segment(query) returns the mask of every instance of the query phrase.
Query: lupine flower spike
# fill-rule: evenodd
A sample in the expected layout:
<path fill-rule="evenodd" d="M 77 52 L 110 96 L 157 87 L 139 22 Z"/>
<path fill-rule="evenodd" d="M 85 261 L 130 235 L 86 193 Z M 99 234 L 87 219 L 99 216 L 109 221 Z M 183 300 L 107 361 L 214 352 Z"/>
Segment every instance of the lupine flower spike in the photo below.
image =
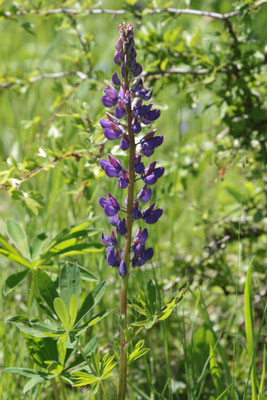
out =
<path fill-rule="evenodd" d="M 153 102 L 147 105 L 142 102 L 151 100 L 152 92 L 148 85 L 145 87 L 142 79 L 135 79 L 143 72 L 140 64 L 136 62 L 136 53 L 132 25 L 119 24 L 120 37 L 115 46 L 114 63 L 120 67 L 120 78 L 116 71 L 112 76 L 112 84 L 105 88 L 101 103 L 106 107 L 113 110 L 113 112 L 106 112 L 107 119 L 100 119 L 100 124 L 104 131 L 105 137 L 110 140 L 120 140 L 121 150 L 130 152 L 128 166 L 124 167 L 120 161 L 108 154 L 108 159 L 100 159 L 100 166 L 108 177 L 117 179 L 120 189 L 128 189 L 128 195 L 126 199 L 127 211 L 127 219 L 122 219 L 120 213 L 125 211 L 125 207 L 119 204 L 117 200 L 108 192 L 108 198 L 100 197 L 99 203 L 110 220 L 112 226 L 116 228 L 117 234 L 126 238 L 121 248 L 113 229 L 110 236 L 102 235 L 102 243 L 107 246 L 107 264 L 112 267 L 118 267 L 119 274 L 125 278 L 129 272 L 130 264 L 135 268 L 143 265 L 153 257 L 153 248 L 146 248 L 146 242 L 148 235 L 147 229 L 141 230 L 140 226 L 131 244 L 133 222 L 141 219 L 148 224 L 155 224 L 163 212 L 161 208 L 156 209 L 154 203 L 142 211 L 138 206 L 142 203 L 147 203 L 151 199 L 152 193 L 150 186 L 154 185 L 164 173 L 164 167 L 157 167 L 157 160 L 145 167 L 143 160 L 153 154 L 155 149 L 163 143 L 163 135 L 156 135 L 156 128 L 138 139 L 138 147 L 136 143 L 136 135 L 141 135 L 143 130 L 160 116 L 160 110 L 153 108 Z M 143 179 L 144 185 L 135 198 L 134 193 L 134 186 L 137 179 Z"/>
<path fill-rule="evenodd" d="M 124 23 L 119 25 L 120 37 L 115 46 L 114 63 L 120 67 L 120 78 L 116 71 L 112 76 L 112 84 L 105 88 L 101 103 L 111 111 L 106 113 L 106 118 L 100 120 L 100 124 L 107 139 L 112 141 L 119 140 L 121 149 L 129 152 L 127 167 L 109 153 L 107 159 L 100 159 L 100 166 L 109 178 L 118 180 L 118 186 L 123 190 L 128 192 L 124 204 L 120 204 L 109 192 L 107 197 L 100 197 L 99 202 L 105 213 L 108 217 L 113 228 L 109 236 L 102 233 L 101 242 L 106 246 L 106 261 L 109 266 L 118 268 L 118 272 L 122 279 L 120 301 L 120 312 L 123 323 L 121 330 L 119 392 L 118 400 L 125 400 L 127 388 L 127 349 L 124 332 L 127 328 L 127 289 L 129 274 L 132 269 L 143 265 L 153 257 L 153 249 L 147 246 L 148 230 L 139 226 L 133 239 L 132 238 L 133 222 L 142 220 L 148 224 L 156 223 L 164 211 L 160 208 L 156 208 L 154 203 L 142 210 L 141 204 L 149 202 L 152 196 L 152 187 L 164 173 L 164 167 L 158 167 L 156 160 L 145 166 L 144 159 L 153 155 L 155 149 L 163 143 L 163 136 L 156 134 L 156 129 L 149 132 L 142 132 L 160 116 L 160 110 L 153 108 L 153 103 L 142 104 L 151 99 L 152 91 L 149 86 L 145 86 L 141 78 L 135 80 L 142 72 L 142 67 L 136 60 L 135 42 L 133 36 L 133 27 Z M 145 183 L 135 195 L 135 185 L 137 180 Z M 121 216 L 126 212 L 126 219 Z"/>

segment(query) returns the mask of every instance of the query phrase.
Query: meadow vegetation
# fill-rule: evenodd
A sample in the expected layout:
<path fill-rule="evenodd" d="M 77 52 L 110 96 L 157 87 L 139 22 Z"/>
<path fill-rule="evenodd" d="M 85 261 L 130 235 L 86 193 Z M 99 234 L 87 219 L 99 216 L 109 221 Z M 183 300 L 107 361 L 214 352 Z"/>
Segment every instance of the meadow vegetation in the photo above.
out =
<path fill-rule="evenodd" d="M 120 315 L 120 288 L 122 279 L 117 268 L 107 267 L 105 248 L 100 240 L 102 232 L 110 233 L 110 224 L 97 200 L 109 192 L 119 201 L 124 201 L 120 188 L 106 176 L 98 161 L 109 153 L 126 165 L 128 156 L 116 142 L 107 141 L 98 120 L 105 117 L 101 97 L 115 70 L 113 59 L 119 26 L 123 21 L 134 26 L 137 60 L 143 67 L 142 77 L 153 90 L 153 107 L 160 110 L 161 117 L 152 125 L 165 140 L 153 156 L 166 170 L 153 189 L 152 199 L 165 211 L 159 221 L 149 229 L 149 244 L 154 250 L 154 258 L 143 266 L 134 268 L 128 284 L 128 305 L 129 325 L 124 333 L 128 352 L 127 398 L 133 400 L 267 400 L 266 376 L 266 274 L 267 222 L 266 76 L 266 31 L 267 1 L 184 0 L 18 1 L 0 0 L 0 193 L 1 197 L 0 212 L 0 398 L 4 400 L 41 399 L 117 399 L 119 369 L 120 333 L 124 323 Z"/>

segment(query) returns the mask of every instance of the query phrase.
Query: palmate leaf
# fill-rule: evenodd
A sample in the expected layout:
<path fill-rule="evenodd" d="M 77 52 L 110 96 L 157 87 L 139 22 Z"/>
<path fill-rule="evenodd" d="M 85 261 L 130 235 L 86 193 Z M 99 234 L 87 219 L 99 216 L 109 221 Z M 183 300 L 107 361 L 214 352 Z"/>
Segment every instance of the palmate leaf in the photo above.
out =
<path fill-rule="evenodd" d="M 87 239 L 95 235 L 99 232 L 97 229 L 89 227 L 96 219 L 93 219 L 82 224 L 65 229 L 61 232 L 50 242 L 42 255 L 40 260 L 40 264 L 46 263 L 49 259 L 60 258 L 66 258 L 64 257 L 80 254 L 84 254 L 92 252 L 97 252 L 102 251 L 102 246 L 98 243 L 93 243 Z"/>
<path fill-rule="evenodd" d="M 100 353 L 98 352 L 96 356 L 97 357 L 91 357 L 95 370 L 98 374 L 94 375 L 81 371 L 76 371 L 72 373 L 72 375 L 74 379 L 77 383 L 74 384 L 74 386 L 80 386 L 91 385 L 106 379 L 110 377 L 112 373 L 112 369 L 116 366 L 117 362 L 113 363 L 114 357 L 115 356 L 112 356 L 108 358 L 108 354 L 106 354 L 103 358 L 101 362 L 100 359 Z"/>
<path fill-rule="evenodd" d="M 66 332 L 63 330 L 58 330 L 50 329 L 49 327 L 37 324 L 32 325 L 28 326 L 18 322 L 17 326 L 20 330 L 21 331 L 31 336 L 38 338 L 57 338 L 62 336 Z"/>
<path fill-rule="evenodd" d="M 174 308 L 178 306 L 178 305 L 182 300 L 184 296 L 188 289 L 189 285 L 190 284 L 186 284 L 177 294 L 173 299 L 171 299 L 165 307 L 163 307 L 157 315 L 157 318 L 159 321 L 167 319 L 171 314 L 173 312 Z"/>
<path fill-rule="evenodd" d="M 70 301 L 69 311 L 70 319 L 70 330 L 73 327 L 77 316 L 78 308 L 78 299 L 76 295 L 77 294 L 73 294 Z"/>
<path fill-rule="evenodd" d="M 78 297 L 80 292 L 81 286 L 81 276 L 80 271 L 77 265 L 75 264 L 71 265 L 67 262 L 66 262 L 61 271 L 59 279 L 59 285 L 61 297 L 65 303 L 68 308 L 69 306 L 70 300 L 73 294 L 74 294 Z"/>
<path fill-rule="evenodd" d="M 81 274 L 81 278 L 84 280 L 89 281 L 98 281 L 99 279 L 99 278 L 87 270 L 87 269 L 76 263 L 77 264 Z"/>
<path fill-rule="evenodd" d="M 29 269 L 27 269 L 20 272 L 11 275 L 5 280 L 3 291 L 4 295 L 6 295 L 9 293 L 21 283 L 27 275 L 29 271 Z"/>
<path fill-rule="evenodd" d="M 107 309 L 109 310 L 105 310 L 99 313 L 91 318 L 88 323 L 88 327 L 95 325 L 97 323 L 108 315 L 111 311 L 111 310 Z"/>
<path fill-rule="evenodd" d="M 38 306 L 44 313 L 45 314 L 50 317 L 50 319 L 56 320 L 55 319 L 55 317 L 52 311 L 50 311 L 49 307 L 46 306 L 45 303 L 44 299 L 36 292 L 34 292 L 33 295 L 36 302 Z"/>
<path fill-rule="evenodd" d="M 75 326 L 80 322 L 95 305 L 99 302 L 103 295 L 106 287 L 106 283 L 102 280 L 93 290 L 93 291 L 88 294 L 83 303 L 77 315 L 75 323 Z"/>
<path fill-rule="evenodd" d="M 28 260 L 24 259 L 22 255 L 13 247 L 10 245 L 4 237 L 4 236 L 0 234 L 0 254 L 1 254 L 5 257 L 25 267 L 30 268 L 32 267 L 30 262 Z"/>
<path fill-rule="evenodd" d="M 50 308 L 52 310 L 54 310 L 54 299 L 59 296 L 58 295 L 55 284 L 49 276 L 48 274 L 41 270 L 37 270 L 37 285 L 39 292 Z"/>
<path fill-rule="evenodd" d="M 140 290 L 140 296 L 136 299 L 133 300 L 131 304 L 128 305 L 133 309 L 139 314 L 147 318 L 140 320 L 135 321 L 130 325 L 138 327 L 144 326 L 146 329 L 150 329 L 154 324 L 158 322 L 166 319 L 170 316 L 174 309 L 182 300 L 184 295 L 189 287 L 189 283 L 184 285 L 177 295 L 170 300 L 169 301 L 166 306 L 165 306 L 158 311 L 155 310 L 156 306 L 156 288 L 151 280 L 148 285 L 148 296 L 146 297 L 144 293 Z"/>
<path fill-rule="evenodd" d="M 33 359 L 35 364 L 42 368 L 46 369 L 46 372 L 53 373 L 53 369 L 57 369 L 59 362 L 59 354 L 57 345 L 57 341 L 53 338 L 38 338 L 30 336 L 26 336 L 26 343 L 27 349 L 29 353 Z"/>
<path fill-rule="evenodd" d="M 10 218 L 7 222 L 7 231 L 9 236 L 13 242 L 20 251 L 25 258 L 30 259 L 30 253 L 26 234 L 22 228 L 15 220 L 11 219 Z"/>
<path fill-rule="evenodd" d="M 56 313 L 66 330 L 69 330 L 69 317 L 67 307 L 63 300 L 61 298 L 57 297 L 58 298 L 55 298 L 53 303 L 54 305 L 54 309 Z"/>
<path fill-rule="evenodd" d="M 74 387 L 79 386 L 84 386 L 93 384 L 99 381 L 99 379 L 98 377 L 88 373 L 82 372 L 80 372 L 76 371 L 78 372 L 73 372 L 72 375 L 74 379 L 77 383 L 74 384 Z"/>
<path fill-rule="evenodd" d="M 8 367 L 3 369 L 4 372 L 11 373 L 27 377 L 35 377 L 39 375 L 39 372 L 35 370 L 28 368 L 24 368 Z"/>
<path fill-rule="evenodd" d="M 133 350 L 130 354 L 128 358 L 128 362 L 129 364 L 139 358 L 146 354 L 150 349 L 148 348 L 143 348 L 144 342 L 144 340 L 140 340 L 135 346 Z"/>
<path fill-rule="evenodd" d="M 31 244 L 31 256 L 33 261 L 38 260 L 39 257 L 42 252 L 48 241 L 48 238 L 46 234 L 44 233 L 42 233 L 35 237 Z"/>
<path fill-rule="evenodd" d="M 46 379 L 39 375 L 30 379 L 26 384 L 23 389 L 23 393 L 25 394 L 26 393 L 34 387 L 39 384 L 43 383 L 45 380 Z"/>

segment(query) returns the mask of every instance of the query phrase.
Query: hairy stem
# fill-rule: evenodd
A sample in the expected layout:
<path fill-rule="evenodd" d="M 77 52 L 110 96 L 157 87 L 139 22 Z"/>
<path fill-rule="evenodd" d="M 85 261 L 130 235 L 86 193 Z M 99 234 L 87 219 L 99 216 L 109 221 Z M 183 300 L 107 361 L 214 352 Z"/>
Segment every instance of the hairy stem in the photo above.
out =
<path fill-rule="evenodd" d="M 119 392 L 118 399 L 123 400 L 126 398 L 127 384 L 127 344 L 125 338 L 125 332 L 127 328 L 127 297 L 128 281 L 130 266 L 130 253 L 132 237 L 132 228 L 133 222 L 132 213 L 134 197 L 135 172 L 134 171 L 135 153 L 136 147 L 134 135 L 131 124 L 132 120 L 132 115 L 131 104 L 126 109 L 128 125 L 129 153 L 129 182 L 128 189 L 127 212 L 126 220 L 127 230 L 127 234 L 125 242 L 124 255 L 124 259 L 127 269 L 127 276 L 123 278 L 121 286 L 120 303 L 120 313 L 123 323 L 120 334 L 120 362 L 119 385 Z M 126 92 L 129 88 L 129 80 L 127 74 L 125 78 L 124 91 Z"/>

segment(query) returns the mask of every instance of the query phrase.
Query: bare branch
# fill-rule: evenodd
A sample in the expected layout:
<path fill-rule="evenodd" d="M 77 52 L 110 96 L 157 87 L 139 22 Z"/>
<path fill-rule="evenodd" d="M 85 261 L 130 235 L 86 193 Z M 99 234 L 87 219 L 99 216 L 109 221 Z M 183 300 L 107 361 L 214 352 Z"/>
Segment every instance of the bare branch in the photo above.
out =
<path fill-rule="evenodd" d="M 59 161 L 64 160 L 71 158 L 76 158 L 74 159 L 78 162 L 83 157 L 89 157 L 96 160 L 101 156 L 101 146 L 98 144 L 95 146 L 100 147 L 99 153 L 95 154 L 88 151 L 82 151 L 74 152 L 76 151 L 61 156 L 57 156 L 51 160 L 50 161 L 51 164 L 55 164 Z M 0 190 L 6 189 L 15 188 L 20 191 L 20 185 L 34 176 L 41 171 L 45 169 L 49 165 L 41 165 L 39 166 L 23 175 L 22 175 L 20 179 L 14 179 L 15 183 L 15 184 L 8 183 L 0 185 Z"/>
<path fill-rule="evenodd" d="M 100 9 L 85 9 L 83 10 L 67 8 L 55 8 L 57 9 L 43 10 L 28 10 L 20 9 L 14 14 L 18 16 L 30 14 L 34 15 L 41 15 L 46 16 L 58 14 L 64 14 L 80 16 L 92 15 L 107 14 L 115 16 L 123 15 L 127 13 L 127 10 Z M 231 18 L 241 13 L 240 9 L 229 13 L 224 14 L 210 11 L 187 9 L 163 8 L 165 9 L 154 9 L 148 10 L 147 15 L 155 15 L 168 13 L 170 14 L 174 14 L 177 16 L 184 14 L 199 16 L 203 17 L 207 17 L 215 19 L 223 20 Z M 267 0 L 262 0 L 254 3 L 254 9 L 255 9 L 267 3 Z M 8 11 L 3 14 L 7 19 L 11 19 L 15 15 Z"/>
<path fill-rule="evenodd" d="M 87 75 L 80 71 L 62 71 L 64 72 L 50 73 L 44 73 L 31 78 L 25 81 L 28 83 L 34 83 L 44 79 L 56 79 L 68 76 L 75 75 L 81 79 L 81 80 L 85 80 L 89 78 L 88 77 Z M 0 88 L 8 88 L 14 85 L 20 85 L 24 83 L 24 82 L 20 80 L 15 80 L 17 81 L 4 82 L 0 83 Z"/>
<path fill-rule="evenodd" d="M 197 76 L 198 75 L 202 75 L 213 72 L 213 68 L 209 69 L 205 68 L 194 70 L 189 69 L 177 68 L 176 69 L 175 67 L 168 70 L 162 71 L 163 70 L 149 71 L 144 71 L 141 76 L 143 77 L 154 76 L 154 75 L 159 76 L 182 75 L 193 75 Z M 216 73 L 231 73 L 234 72 L 230 69 L 223 68 L 217 70 Z"/>

